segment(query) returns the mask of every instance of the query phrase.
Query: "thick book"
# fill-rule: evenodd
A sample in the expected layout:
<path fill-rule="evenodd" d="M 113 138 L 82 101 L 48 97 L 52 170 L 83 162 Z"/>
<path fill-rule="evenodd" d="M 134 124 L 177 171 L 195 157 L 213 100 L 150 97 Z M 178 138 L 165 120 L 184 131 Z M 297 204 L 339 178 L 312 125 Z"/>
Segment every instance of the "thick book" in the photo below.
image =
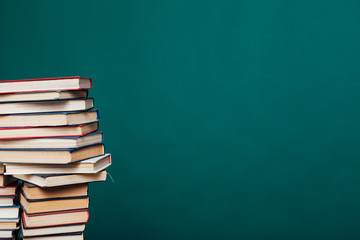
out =
<path fill-rule="evenodd" d="M 51 100 L 72 99 L 80 98 L 84 98 L 88 97 L 88 91 L 86 90 L 76 90 L 74 91 L 61 91 L 39 92 L 34 92 L 20 93 L 0 94 L 0 102 L 7 102 L 26 101 L 30 101 Z"/>
<path fill-rule="evenodd" d="M 92 88 L 92 82 L 90 78 L 85 78 L 78 76 L 73 76 L 71 77 L 45 78 L 33 79 L 10 80 L 0 81 L 0 94 L 7 93 L 33 92 L 46 91 L 71 90 L 75 90 L 88 89 Z"/>
<path fill-rule="evenodd" d="M 62 126 L 35 127 L 18 127 L 0 128 L 0 139 L 12 139 L 33 138 L 56 137 L 60 137 L 83 136 L 95 132 L 99 129 L 99 125 L 97 121 L 92 123 L 78 125 Z"/>
<path fill-rule="evenodd" d="M 90 109 L 94 106 L 92 97 L 87 99 L 82 99 L 64 100 L 42 101 L 38 101 L 16 102 L 10 102 L 0 103 L 0 114 L 8 114 L 31 113 L 38 113 L 55 112 L 78 111 L 84 111 Z"/>
<path fill-rule="evenodd" d="M 55 199 L 61 199 L 79 197 L 84 197 L 88 196 L 88 184 L 76 184 L 67 186 L 63 186 L 47 188 L 38 187 L 38 186 L 28 183 L 24 183 L 22 188 L 22 192 L 26 195 L 27 198 L 32 200 Z"/>
<path fill-rule="evenodd" d="M 92 173 L 96 173 L 101 171 L 105 169 L 111 165 L 111 156 L 112 155 L 108 154 L 103 155 L 81 161 L 76 163 L 64 165 L 44 164 L 6 164 L 7 174 L 11 175 L 16 174 L 75 174 Z"/>
<path fill-rule="evenodd" d="M 89 206 L 89 198 L 83 196 L 71 198 L 57 199 L 52 199 L 48 200 L 48 199 L 35 200 L 27 199 L 26 195 L 22 192 L 20 194 L 20 203 L 24 210 L 29 214 L 40 213 L 60 211 L 80 209 L 87 209 Z"/>
<path fill-rule="evenodd" d="M 17 185 L 14 184 L 9 186 L 4 187 L 0 187 L 0 196 L 16 196 Z M 17 180 L 13 178 L 12 178 L 15 182 Z"/>
<path fill-rule="evenodd" d="M 16 178 L 35 185 L 41 187 L 52 187 L 69 185 L 76 184 L 93 182 L 106 181 L 107 174 L 106 170 L 104 170 L 100 172 L 95 174 L 78 174 L 56 175 L 30 175 L 18 174 L 12 175 Z"/>
<path fill-rule="evenodd" d="M 21 229 L 23 237 L 41 236 L 66 234 L 67 233 L 81 233 L 85 231 L 86 224 L 77 224 L 61 226 L 51 227 L 31 228 L 25 228 L 23 224 L 21 224 Z"/>
<path fill-rule="evenodd" d="M 0 219 L 18 219 L 19 215 L 19 212 L 20 206 L 1 206 L 0 209 Z"/>
<path fill-rule="evenodd" d="M 10 176 L 0 174 L 0 188 L 2 188 L 10 185 L 17 181 L 18 180 Z"/>
<path fill-rule="evenodd" d="M 15 196 L 0 196 L 0 205 L 1 207 L 8 206 L 14 206 L 15 204 Z"/>
<path fill-rule="evenodd" d="M 0 164 L 0 174 L 3 174 L 5 170 L 5 168 L 3 164 Z"/>
<path fill-rule="evenodd" d="M 0 127 L 35 127 L 54 126 L 77 125 L 82 124 L 99 121 L 99 114 L 97 110 L 91 110 L 85 111 L 60 112 L 36 113 L 16 114 L 0 115 Z"/>
<path fill-rule="evenodd" d="M 24 149 L 0 149 L 0 162 L 7 163 L 29 163 L 52 164 L 67 164 L 98 156 L 103 155 L 104 153 L 104 144 L 96 144 L 80 148 L 60 149 L 30 149 L 32 150 Z"/>
<path fill-rule="evenodd" d="M 34 149 L 39 148 L 37 149 L 46 148 L 78 148 L 103 142 L 103 133 L 98 131 L 83 136 L 67 137 L 54 137 L 36 138 L 16 139 L 12 139 L 0 140 L 0 144 L 1 148 L 12 149 Z"/>
<path fill-rule="evenodd" d="M 82 210 L 78 210 L 64 211 L 47 213 L 35 214 L 28 214 L 24 210 L 22 216 L 24 227 L 27 228 L 48 227 L 75 224 L 82 224 L 87 222 L 89 218 L 89 214 L 87 208 Z"/>
<path fill-rule="evenodd" d="M 25 237 L 25 236 L 21 239 L 26 240 L 83 240 L 84 238 L 82 233 L 74 233 L 70 234 L 65 234 L 57 235 L 47 236 L 43 236 Z"/>

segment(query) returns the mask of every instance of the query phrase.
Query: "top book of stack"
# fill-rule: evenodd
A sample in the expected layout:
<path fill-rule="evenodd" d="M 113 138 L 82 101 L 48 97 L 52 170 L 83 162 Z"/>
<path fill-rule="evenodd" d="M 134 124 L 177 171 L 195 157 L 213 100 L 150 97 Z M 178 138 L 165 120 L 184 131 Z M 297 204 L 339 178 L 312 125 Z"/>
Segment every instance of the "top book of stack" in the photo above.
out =
<path fill-rule="evenodd" d="M 19 93 L 29 92 L 52 91 L 56 91 L 75 90 L 88 89 L 92 88 L 92 82 L 90 78 L 84 78 L 77 76 L 72 77 L 52 78 L 31 79 L 17 80 L 0 81 L 0 93 L 4 94 L 7 93 Z"/>

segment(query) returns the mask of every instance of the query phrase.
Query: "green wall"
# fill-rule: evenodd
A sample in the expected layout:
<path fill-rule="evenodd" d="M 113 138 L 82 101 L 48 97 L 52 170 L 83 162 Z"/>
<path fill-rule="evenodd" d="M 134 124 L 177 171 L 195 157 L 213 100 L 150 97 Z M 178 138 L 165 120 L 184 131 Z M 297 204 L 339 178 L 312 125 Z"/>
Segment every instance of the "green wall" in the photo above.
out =
<path fill-rule="evenodd" d="M 262 240 L 360 239 L 360 207 L 360 100 L 359 66 L 360 62 L 360 2 L 333 0 L 246 0 L 178 0 L 159 1 L 133 0 L 124 1 L 64 0 L 0 0 L 0 80 L 12 79 L 79 75 L 94 78 L 94 88 L 91 93 L 102 116 L 101 128 L 104 132 L 107 151 L 113 154 L 113 165 L 110 170 L 115 182 L 97 183 L 91 185 L 91 217 L 85 239 L 168 240 L 229 239 Z"/>

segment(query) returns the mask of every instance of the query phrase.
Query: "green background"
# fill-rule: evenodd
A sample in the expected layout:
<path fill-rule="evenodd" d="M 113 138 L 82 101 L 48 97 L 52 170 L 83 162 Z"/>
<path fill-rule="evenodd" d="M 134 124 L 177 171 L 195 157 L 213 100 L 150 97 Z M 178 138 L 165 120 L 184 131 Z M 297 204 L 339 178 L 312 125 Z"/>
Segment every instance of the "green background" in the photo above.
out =
<path fill-rule="evenodd" d="M 161 240 L 198 239 L 302 239 L 360 239 L 360 153 L 359 74 L 360 52 L 360 1 L 312 0 L 295 1 L 281 0 L 209 0 L 205 1 L 187 0 L 150 1 L 142 0 L 117 1 L 63 0 L 26 1 L 0 0 L 0 79 L 14 79 L 79 75 L 93 78 L 94 87 L 91 93 L 102 116 L 101 128 L 104 132 L 107 151 L 113 154 L 113 165 L 109 170 L 115 182 L 91 184 L 91 218 L 86 233 L 86 240 L 105 239 L 157 239 Z"/>

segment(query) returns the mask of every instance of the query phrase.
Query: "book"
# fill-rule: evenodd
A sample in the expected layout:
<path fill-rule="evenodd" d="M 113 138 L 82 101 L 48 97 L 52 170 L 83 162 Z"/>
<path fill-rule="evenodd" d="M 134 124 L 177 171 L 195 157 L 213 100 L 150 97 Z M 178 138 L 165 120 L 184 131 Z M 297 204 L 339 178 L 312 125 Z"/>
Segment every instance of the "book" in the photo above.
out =
<path fill-rule="evenodd" d="M 88 184 L 76 184 L 67 186 L 63 186 L 47 188 L 42 188 L 32 184 L 28 183 L 24 183 L 22 190 L 28 199 L 34 200 L 51 199 L 68 198 L 79 197 L 83 196 L 84 197 L 88 196 Z"/>
<path fill-rule="evenodd" d="M 33 200 L 27 199 L 24 193 L 22 193 L 24 192 L 20 193 L 20 203 L 23 208 L 28 214 L 39 213 L 51 212 L 69 210 L 81 209 L 85 209 L 89 207 L 89 198 L 87 197 L 79 197 L 60 199 L 54 199 L 46 200 L 48 199 Z"/>
<path fill-rule="evenodd" d="M 52 164 L 67 164 L 98 156 L 103 155 L 104 153 L 104 144 L 96 144 L 80 148 L 60 149 L 23 149 L 0 149 L 0 162 L 11 163 L 36 163 L 45 164 L 43 163 Z"/>
<path fill-rule="evenodd" d="M 80 124 L 82 125 L 60 126 L 34 127 L 18 127 L 0 128 L 0 139 L 11 139 L 32 138 L 55 137 L 64 137 L 79 136 L 83 136 L 87 134 L 95 132 L 98 130 L 99 126 L 98 122 L 92 122 L 94 123 Z"/>
<path fill-rule="evenodd" d="M 0 222 L 0 229 L 3 230 L 7 230 L 16 229 L 18 224 L 17 222 Z"/>
<path fill-rule="evenodd" d="M 38 101 L 16 102 L 10 102 L 0 103 L 0 113 L 4 115 L 8 114 L 29 113 L 44 113 L 48 112 L 79 111 L 84 111 L 93 108 L 93 101 L 92 97 L 87 99 L 82 99 L 64 100 L 42 101 Z"/>
<path fill-rule="evenodd" d="M 25 228 L 48 227 L 64 225 L 77 224 L 82 224 L 87 222 L 89 218 L 89 214 L 87 209 L 82 209 L 84 210 L 80 210 L 62 211 L 49 213 L 31 214 L 26 213 L 24 210 L 22 216 L 24 226 Z"/>
<path fill-rule="evenodd" d="M 19 212 L 20 206 L 1 206 L 0 209 L 0 218 L 3 219 L 17 219 L 19 216 Z"/>
<path fill-rule="evenodd" d="M 90 110 L 86 111 L 61 112 L 36 113 L 14 114 L 0 115 L 0 127 L 38 127 L 53 126 L 76 125 L 88 123 L 95 122 L 99 120 L 99 114 L 97 110 Z"/>
<path fill-rule="evenodd" d="M 16 185 L 12 185 L 4 187 L 0 187 L 0 196 L 16 196 L 17 184 Z M 12 178 L 15 182 L 17 180 L 13 178 Z"/>
<path fill-rule="evenodd" d="M 72 77 L 46 78 L 33 79 L 11 80 L 0 81 L 0 93 L 9 93 L 30 92 L 47 91 L 68 90 L 75 90 L 88 89 L 92 88 L 92 83 L 90 78 L 83 78 L 79 76 L 74 76 Z"/>
<path fill-rule="evenodd" d="M 12 238 L 14 237 L 13 230 L 0 230 L 0 239 L 3 238 Z"/>
<path fill-rule="evenodd" d="M 95 174 L 78 174 L 56 175 L 32 175 L 16 174 L 12 175 L 16 178 L 32 184 L 36 185 L 40 187 L 52 187 L 69 185 L 76 184 L 94 182 L 105 181 L 107 176 L 107 174 L 106 170 L 104 170 L 100 172 Z"/>
<path fill-rule="evenodd" d="M 15 218 L 0 218 L 0 224 L 5 223 L 18 223 L 20 219 L 19 217 Z"/>
<path fill-rule="evenodd" d="M 85 98 L 89 95 L 87 90 L 76 90 L 74 91 L 62 91 L 40 92 L 36 92 L 16 93 L 4 94 L 0 94 L 0 102 L 5 102 L 26 101 L 30 101 L 51 100 L 72 99 L 81 98 Z"/>
<path fill-rule="evenodd" d="M 72 234 L 65 234 L 59 235 L 45 236 L 27 237 L 23 237 L 23 240 L 83 240 L 83 234 L 81 233 L 74 234 L 76 233 Z"/>
<path fill-rule="evenodd" d="M 16 179 L 10 176 L 2 175 L 0 175 L 0 188 L 5 187 L 17 181 Z"/>
<path fill-rule="evenodd" d="M 58 234 L 73 233 L 77 233 L 77 232 L 81 233 L 85 231 L 85 224 L 77 224 L 61 226 L 51 227 L 31 228 L 25 228 L 22 223 L 21 227 L 22 235 L 25 237 L 38 236 L 42 236 Z"/>
<path fill-rule="evenodd" d="M 105 169 L 111 165 L 111 156 L 112 155 L 108 154 L 103 155 L 92 158 L 71 164 L 64 165 L 44 164 L 9 164 L 11 163 L 6 164 L 7 174 L 11 175 L 16 174 L 71 174 L 92 173 L 96 173 L 101 171 Z"/>
<path fill-rule="evenodd" d="M 13 203 L 15 203 L 14 199 L 15 201 L 15 196 L 0 196 L 0 206 L 12 206 L 16 205 Z"/>
<path fill-rule="evenodd" d="M 78 148 L 103 142 L 103 133 L 98 131 L 81 136 L 69 137 L 52 137 L 36 138 L 16 139 L 12 139 L 0 140 L 0 144 L 1 148 L 13 149 L 17 149 L 48 148 Z"/>

